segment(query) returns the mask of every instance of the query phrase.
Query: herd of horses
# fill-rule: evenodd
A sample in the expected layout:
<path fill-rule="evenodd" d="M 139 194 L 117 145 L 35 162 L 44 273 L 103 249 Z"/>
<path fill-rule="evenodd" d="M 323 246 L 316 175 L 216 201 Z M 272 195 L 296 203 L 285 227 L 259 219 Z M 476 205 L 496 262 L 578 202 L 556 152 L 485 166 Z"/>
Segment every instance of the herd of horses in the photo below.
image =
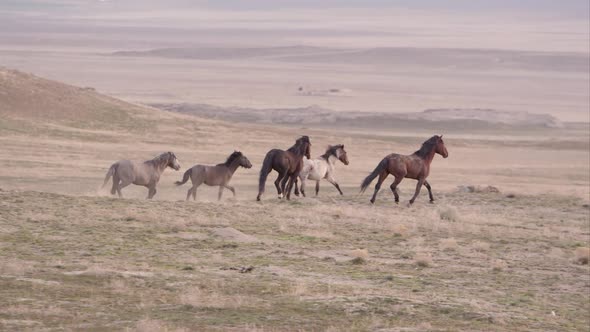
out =
<path fill-rule="evenodd" d="M 343 144 L 331 146 L 319 158 L 311 159 L 311 142 L 309 136 L 302 136 L 296 140 L 294 145 L 287 150 L 273 149 L 267 152 L 262 164 L 259 179 L 259 191 L 256 199 L 260 201 L 265 189 L 266 179 L 271 171 L 276 171 L 278 176 L 274 183 L 279 197 L 289 200 L 293 187 L 295 195 L 305 195 L 306 180 L 316 181 L 315 191 L 318 195 L 320 180 L 325 179 L 333 185 L 342 196 L 343 193 L 334 177 L 334 169 L 338 160 L 345 165 L 350 164 Z M 402 179 L 409 178 L 417 180 L 416 190 L 408 204 L 413 204 L 423 185 L 428 189 L 430 203 L 434 202 L 431 186 L 426 179 L 430 172 L 430 165 L 436 153 L 446 159 L 449 155 L 441 136 L 435 135 L 424 142 L 419 150 L 410 155 L 390 154 L 384 157 L 370 174 L 362 182 L 360 192 L 364 192 L 374 179 L 379 177 L 370 202 L 374 203 L 383 182 L 390 174 L 395 178 L 390 187 L 396 203 L 399 203 L 399 194 L 397 188 Z M 139 164 L 128 160 L 120 160 L 111 165 L 104 180 L 103 187 L 112 179 L 111 195 L 117 194 L 122 197 L 121 190 L 131 184 L 148 187 L 148 199 L 153 198 L 156 193 L 156 187 L 161 175 L 167 167 L 179 170 L 180 165 L 174 153 L 166 152 L 151 160 Z M 223 189 L 228 189 L 236 196 L 235 188 L 228 184 L 238 167 L 251 168 L 252 164 L 245 155 L 238 151 L 234 151 L 225 162 L 213 166 L 196 164 L 185 172 L 181 181 L 175 181 L 176 186 L 185 184 L 190 178 L 192 185 L 187 193 L 186 200 L 196 200 L 197 188 L 204 183 L 209 186 L 219 186 L 218 201 L 222 198 Z M 298 179 L 301 183 L 298 187 Z"/>

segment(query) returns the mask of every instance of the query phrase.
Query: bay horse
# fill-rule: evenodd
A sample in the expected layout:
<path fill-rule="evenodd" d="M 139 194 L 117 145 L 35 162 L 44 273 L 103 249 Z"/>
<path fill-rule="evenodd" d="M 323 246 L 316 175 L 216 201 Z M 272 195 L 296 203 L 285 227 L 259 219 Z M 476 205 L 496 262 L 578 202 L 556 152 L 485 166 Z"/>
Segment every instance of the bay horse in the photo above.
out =
<path fill-rule="evenodd" d="M 179 186 L 187 182 L 191 178 L 192 186 L 187 193 L 186 200 L 188 201 L 192 193 L 193 200 L 196 200 L 196 196 L 197 188 L 203 183 L 209 186 L 219 186 L 218 200 L 221 200 L 222 195 L 224 188 L 229 189 L 235 198 L 236 195 L 234 187 L 228 185 L 228 184 L 238 167 L 243 167 L 248 169 L 252 167 L 251 163 L 245 155 L 238 151 L 234 151 L 227 159 L 224 163 L 221 163 L 214 166 L 196 165 L 186 171 L 183 176 L 182 181 L 176 181 L 175 184 Z"/>
<path fill-rule="evenodd" d="M 180 166 L 174 153 L 170 152 L 166 152 L 154 158 L 154 159 L 139 163 L 128 160 L 120 160 L 111 165 L 106 175 L 102 188 L 106 185 L 111 177 L 113 178 L 111 193 L 113 196 L 116 192 L 120 198 L 122 196 L 121 190 L 131 184 L 148 187 L 148 199 L 153 198 L 156 193 L 156 186 L 159 181 L 160 177 L 164 170 L 168 167 L 179 170 Z"/>
<path fill-rule="evenodd" d="M 268 174 L 273 170 L 277 171 L 279 175 L 274 183 L 278 193 L 279 200 L 285 195 L 286 199 L 289 200 L 292 186 L 303 166 L 303 156 L 310 158 L 310 151 L 311 143 L 308 136 L 302 136 L 296 140 L 296 143 L 286 151 L 275 149 L 270 150 L 265 156 L 260 173 L 259 180 L 259 192 L 257 196 L 257 201 L 260 201 L 261 197 L 265 190 L 265 184 Z M 286 186 L 287 181 L 289 182 Z"/>
<path fill-rule="evenodd" d="M 305 184 L 307 179 L 316 181 L 315 190 L 316 197 L 319 194 L 320 180 L 325 179 L 335 187 L 342 196 L 343 193 L 334 177 L 336 160 L 340 160 L 345 165 L 349 164 L 347 153 L 344 148 L 344 145 L 340 144 L 339 145 L 329 146 L 325 153 L 318 158 L 314 159 L 309 159 L 307 158 L 303 159 L 303 168 L 299 174 L 299 178 L 301 181 L 301 193 L 305 198 Z M 296 181 L 294 191 L 295 195 L 299 195 L 299 192 Z"/>
<path fill-rule="evenodd" d="M 413 204 L 423 185 L 427 188 L 429 194 L 430 202 L 433 203 L 434 199 L 430 185 L 426 179 L 430 171 L 430 165 L 434 157 L 435 153 L 440 154 L 444 158 L 448 158 L 448 152 L 443 141 L 442 136 L 435 135 L 423 143 L 420 149 L 411 155 L 401 155 L 393 153 L 383 158 L 371 174 L 365 178 L 361 185 L 361 193 L 365 191 L 375 177 L 379 176 L 374 193 L 370 201 L 374 203 L 378 192 L 382 183 L 389 174 L 393 175 L 395 179 L 390 188 L 393 193 L 396 204 L 400 202 L 397 187 L 404 177 L 418 180 L 414 196 L 409 200 L 409 205 Z"/>

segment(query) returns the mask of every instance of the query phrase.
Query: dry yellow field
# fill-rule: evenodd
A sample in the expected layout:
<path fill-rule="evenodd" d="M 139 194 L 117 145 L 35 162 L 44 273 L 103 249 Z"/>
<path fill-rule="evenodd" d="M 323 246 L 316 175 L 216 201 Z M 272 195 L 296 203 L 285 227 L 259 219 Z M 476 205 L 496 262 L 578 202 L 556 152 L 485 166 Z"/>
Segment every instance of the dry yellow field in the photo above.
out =
<path fill-rule="evenodd" d="M 416 127 L 394 132 L 231 123 L 197 118 L 128 104 L 81 89 L 2 69 L 0 74 L 0 105 L 0 329 L 6 330 L 275 331 L 450 331 L 465 330 L 488 331 L 545 330 L 584 331 L 590 323 L 588 248 L 590 241 L 588 126 L 545 129 L 429 132 Z M 288 148 L 299 135 L 311 136 L 313 157 L 321 154 L 328 144 L 344 143 L 351 165 L 337 164 L 337 177 L 345 194 L 342 198 L 328 183 L 322 183 L 320 196 L 281 201 L 275 197 L 272 173 L 262 202 L 255 202 L 258 171 L 265 152 L 272 148 Z M 390 152 L 411 153 L 433 134 L 444 134 L 450 158 L 434 157 L 430 179 L 437 202 L 429 205 L 425 190 L 413 206 L 395 205 L 387 184 L 374 206 L 369 204 L 369 193 L 358 195 L 359 182 Z M 165 170 L 154 201 L 145 200 L 147 189 L 133 186 L 123 189 L 124 199 L 112 198 L 100 187 L 110 163 L 122 158 L 145 160 L 165 151 L 173 151 L 180 159 L 182 171 Z M 196 163 L 213 164 L 221 162 L 237 148 L 255 164 L 251 170 L 239 169 L 232 181 L 238 194 L 235 200 L 227 190 L 221 203 L 216 201 L 217 188 L 200 187 L 197 202 L 183 202 L 188 186 L 173 186 L 184 170 Z M 409 200 L 416 182 L 406 179 L 401 186 L 401 202 Z M 45 118 L 36 113 L 50 108 L 53 113 Z M 77 106 L 75 119 L 68 116 L 72 104 Z M 458 189 L 470 185 L 477 187 L 474 193 Z M 498 188 L 500 193 L 484 190 L 489 184 Z M 35 110 L 29 115 L 21 109 Z"/>

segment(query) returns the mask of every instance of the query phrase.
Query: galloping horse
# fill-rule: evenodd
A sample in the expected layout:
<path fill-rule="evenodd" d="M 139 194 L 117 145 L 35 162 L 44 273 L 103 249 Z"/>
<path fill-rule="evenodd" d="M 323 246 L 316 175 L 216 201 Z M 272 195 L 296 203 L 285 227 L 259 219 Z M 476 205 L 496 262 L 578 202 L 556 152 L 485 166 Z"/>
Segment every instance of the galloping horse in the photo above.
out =
<path fill-rule="evenodd" d="M 296 140 L 296 144 L 286 151 L 278 149 L 273 149 L 268 152 L 265 157 L 263 163 L 260 173 L 259 182 L 259 192 L 257 198 L 259 202 L 265 189 L 265 182 L 269 173 L 274 169 L 280 174 L 274 182 L 280 200 L 285 195 L 286 199 L 289 200 L 292 186 L 295 180 L 303 166 L 303 155 L 310 159 L 310 150 L 311 144 L 308 136 L 303 136 Z M 286 181 L 289 181 L 288 185 L 286 187 Z"/>
<path fill-rule="evenodd" d="M 111 165 L 106 175 L 102 188 L 106 185 L 112 175 L 113 183 L 111 193 L 113 196 L 117 192 L 119 197 L 122 197 L 121 189 L 131 184 L 148 187 L 148 199 L 151 199 L 156 193 L 156 186 L 159 181 L 161 175 L 167 166 L 177 170 L 181 169 L 176 156 L 171 152 L 167 152 L 158 156 L 151 160 L 146 161 L 142 163 L 136 163 L 129 160 L 120 160 Z"/>
<path fill-rule="evenodd" d="M 396 203 L 399 203 L 399 195 L 396 188 L 403 178 L 409 178 L 418 180 L 414 196 L 409 200 L 409 205 L 413 204 L 423 185 L 428 189 L 430 202 L 434 202 L 430 184 L 426 180 L 430 171 L 430 165 L 436 152 L 445 158 L 449 156 L 441 136 L 435 135 L 423 143 L 421 148 L 411 155 L 401 155 L 393 153 L 383 158 L 372 173 L 364 179 L 361 185 L 361 193 L 365 191 L 375 177 L 379 176 L 374 193 L 370 201 L 374 203 L 378 192 L 382 183 L 390 173 L 396 178 L 390 187 L 393 193 Z"/>
<path fill-rule="evenodd" d="M 181 185 L 187 182 L 190 177 L 193 186 L 187 192 L 186 200 L 188 201 L 192 193 L 193 200 L 196 200 L 196 191 L 199 186 L 204 183 L 209 186 L 219 186 L 218 200 L 221 200 L 223 189 L 227 188 L 236 196 L 234 187 L 228 185 L 228 184 L 236 170 L 240 166 L 251 169 L 252 165 L 248 159 L 240 151 L 234 151 L 227 159 L 224 163 L 218 164 L 214 166 L 196 165 L 189 169 L 184 173 L 182 181 L 176 181 L 175 185 Z"/>
<path fill-rule="evenodd" d="M 335 186 L 341 195 L 343 195 L 338 183 L 334 178 L 335 164 L 338 159 L 345 165 L 349 164 L 346 151 L 344 149 L 344 145 L 340 144 L 339 145 L 329 146 L 325 153 L 318 158 L 311 160 L 306 158 L 302 160 L 304 164 L 299 176 L 301 180 L 301 193 L 305 198 L 305 187 L 306 179 L 308 179 L 316 181 L 315 191 L 316 197 L 319 192 L 320 180 L 325 179 L 330 183 Z M 294 191 L 295 195 L 299 194 L 296 180 Z"/>

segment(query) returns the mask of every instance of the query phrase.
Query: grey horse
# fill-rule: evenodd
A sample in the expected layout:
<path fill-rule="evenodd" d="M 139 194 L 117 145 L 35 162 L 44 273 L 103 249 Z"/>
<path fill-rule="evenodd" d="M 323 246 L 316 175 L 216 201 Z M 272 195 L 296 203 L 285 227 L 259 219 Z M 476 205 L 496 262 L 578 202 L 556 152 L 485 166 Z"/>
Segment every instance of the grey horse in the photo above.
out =
<path fill-rule="evenodd" d="M 218 164 L 214 166 L 200 165 L 196 165 L 189 169 L 184 173 L 182 181 L 176 181 L 175 185 L 181 185 L 187 182 L 191 178 L 192 186 L 187 193 L 186 200 L 188 201 L 192 193 L 193 200 L 196 200 L 196 193 L 199 186 L 204 183 L 209 186 L 219 186 L 218 199 L 219 201 L 221 199 L 224 188 L 228 189 L 236 196 L 234 187 L 228 185 L 228 184 L 236 170 L 240 166 L 246 168 L 251 168 L 252 164 L 245 155 L 238 151 L 234 151 L 227 159 L 224 163 Z"/>
<path fill-rule="evenodd" d="M 111 165 L 107 173 L 102 188 L 106 185 L 112 176 L 113 182 L 111 193 L 113 196 L 116 192 L 120 198 L 122 196 L 121 189 L 131 184 L 148 187 L 148 199 L 153 198 L 156 193 L 156 186 L 159 181 L 160 177 L 164 170 L 168 167 L 179 170 L 180 166 L 176 157 L 173 152 L 167 152 L 158 156 L 151 160 L 146 161 L 142 163 L 133 162 L 129 160 L 120 160 Z"/>

